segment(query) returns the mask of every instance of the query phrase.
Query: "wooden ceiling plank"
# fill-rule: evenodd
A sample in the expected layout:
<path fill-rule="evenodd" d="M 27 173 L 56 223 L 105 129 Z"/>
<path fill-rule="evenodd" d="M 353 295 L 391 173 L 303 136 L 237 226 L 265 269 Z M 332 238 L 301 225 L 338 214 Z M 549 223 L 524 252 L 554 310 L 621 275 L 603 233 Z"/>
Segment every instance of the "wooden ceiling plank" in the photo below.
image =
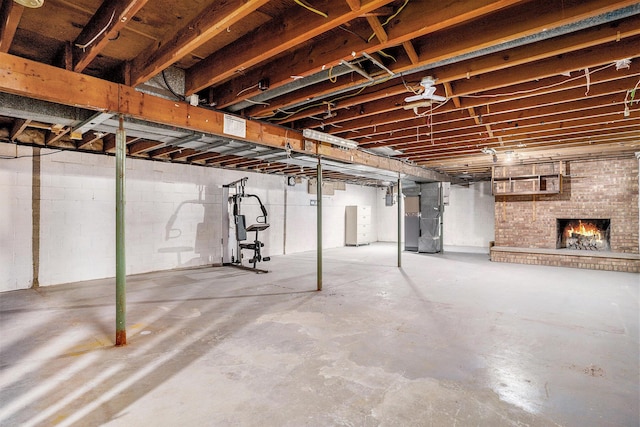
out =
<path fill-rule="evenodd" d="M 233 25 L 237 24 L 244 18 L 266 4 L 270 0 L 233 0 L 226 2 L 215 2 L 174 35 L 164 40 L 157 49 L 152 50 L 148 55 L 144 55 L 135 59 L 131 68 L 131 85 L 135 86 L 149 79 L 226 30 Z"/>
<path fill-rule="evenodd" d="M 24 6 L 18 4 L 11 0 L 1 2 L 0 9 L 0 52 L 8 52 L 10 48 L 25 8 Z"/>
<path fill-rule="evenodd" d="M 104 49 L 130 21 L 147 2 L 149 0 L 116 0 L 112 1 L 104 1 L 100 7 L 87 24 L 74 42 L 74 71 L 78 72 L 82 72 Z"/>
<path fill-rule="evenodd" d="M 341 0 L 331 0 L 327 6 L 331 13 L 327 18 L 310 12 L 301 7 L 294 12 L 286 14 L 284 18 L 271 21 L 259 28 L 201 61 L 189 69 L 186 74 L 186 93 L 191 94 L 207 87 L 224 81 L 232 77 L 237 73 L 278 55 L 330 30 L 346 23 L 356 18 L 362 13 L 374 10 L 391 2 L 393 0 L 370 0 L 357 11 L 351 10 L 346 3 Z M 257 80 L 245 86 L 249 87 L 256 84 Z M 268 37 L 263 36 L 268 33 Z"/>

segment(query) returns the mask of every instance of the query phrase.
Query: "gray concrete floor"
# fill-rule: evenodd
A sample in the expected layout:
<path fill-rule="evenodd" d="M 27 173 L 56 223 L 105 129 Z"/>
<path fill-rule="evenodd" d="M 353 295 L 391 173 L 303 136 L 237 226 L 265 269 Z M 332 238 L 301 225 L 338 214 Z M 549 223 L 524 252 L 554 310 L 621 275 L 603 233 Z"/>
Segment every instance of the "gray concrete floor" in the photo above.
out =
<path fill-rule="evenodd" d="M 315 253 L 280 256 L 267 263 L 270 274 L 256 274 L 229 267 L 154 273 L 128 277 L 128 346 L 115 349 L 114 279 L 101 280 L 0 294 L 1 331 L 0 422 L 2 426 L 70 425 L 77 426 L 512 426 L 639 426 L 639 278 L 637 274 L 491 263 L 486 255 L 468 254 L 423 255 L 403 253 L 403 269 L 396 268 L 396 245 L 379 244 L 326 250 L 323 292 L 315 292 Z"/>

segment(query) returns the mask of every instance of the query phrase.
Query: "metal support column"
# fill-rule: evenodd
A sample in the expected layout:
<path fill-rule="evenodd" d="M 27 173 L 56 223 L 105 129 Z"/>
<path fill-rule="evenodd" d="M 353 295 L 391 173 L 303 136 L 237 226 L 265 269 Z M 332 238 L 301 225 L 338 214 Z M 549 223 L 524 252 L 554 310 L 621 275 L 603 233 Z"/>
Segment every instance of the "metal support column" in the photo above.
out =
<path fill-rule="evenodd" d="M 402 262 L 402 256 L 401 258 L 402 250 L 401 243 L 402 231 L 402 226 L 401 228 L 402 221 L 402 193 L 401 180 L 398 176 L 397 187 L 397 212 L 398 216 L 397 225 L 397 242 L 398 248 L 397 246 L 398 251 L 397 258 L 397 265 L 400 269 Z"/>
<path fill-rule="evenodd" d="M 123 116 L 119 114 L 119 127 L 116 133 L 116 341 L 115 346 L 122 346 L 126 345 L 126 267 L 125 244 L 125 177 L 126 141 Z"/>
<path fill-rule="evenodd" d="M 322 251 L 322 179 L 322 165 L 320 156 L 318 156 L 317 175 L 317 290 L 320 291 L 322 290 Z"/>

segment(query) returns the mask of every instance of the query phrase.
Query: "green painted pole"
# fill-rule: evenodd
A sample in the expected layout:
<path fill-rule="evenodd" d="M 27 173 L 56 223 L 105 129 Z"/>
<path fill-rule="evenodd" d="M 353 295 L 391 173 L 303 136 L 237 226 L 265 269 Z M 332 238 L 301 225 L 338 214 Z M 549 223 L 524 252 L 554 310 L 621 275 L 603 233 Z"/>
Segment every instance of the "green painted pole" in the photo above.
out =
<path fill-rule="evenodd" d="M 402 193 L 401 180 L 398 176 L 397 187 L 397 212 L 398 216 L 397 229 L 398 253 L 397 257 L 397 264 L 399 268 L 402 266 L 402 249 L 401 245 L 402 237 Z"/>
<path fill-rule="evenodd" d="M 119 127 L 116 133 L 116 341 L 115 346 L 122 346 L 126 345 L 126 267 L 125 244 L 125 177 L 126 141 L 123 116 L 119 114 Z"/>
<path fill-rule="evenodd" d="M 322 279 L 323 275 L 322 258 L 322 179 L 322 168 L 321 159 L 319 155 L 318 159 L 317 172 L 317 291 L 322 291 Z"/>

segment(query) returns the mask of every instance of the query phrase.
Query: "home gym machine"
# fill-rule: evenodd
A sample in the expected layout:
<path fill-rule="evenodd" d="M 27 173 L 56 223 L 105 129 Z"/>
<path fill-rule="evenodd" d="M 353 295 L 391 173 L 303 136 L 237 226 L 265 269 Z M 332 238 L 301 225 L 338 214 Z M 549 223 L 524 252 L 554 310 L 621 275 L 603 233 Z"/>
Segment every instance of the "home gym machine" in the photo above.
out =
<path fill-rule="evenodd" d="M 257 263 L 263 261 L 269 261 L 270 257 L 261 256 L 264 243 L 259 240 L 259 233 L 267 229 L 270 225 L 267 221 L 268 213 L 260 198 L 254 194 L 247 194 L 244 188 L 249 177 L 245 177 L 223 186 L 223 208 L 227 212 L 223 213 L 223 224 L 226 224 L 227 234 L 226 240 L 223 236 L 223 264 L 253 270 L 264 274 L 269 271 L 257 268 Z M 258 202 L 261 213 L 252 225 L 246 226 L 246 218 L 241 209 L 243 199 L 255 198 Z M 251 256 L 249 260 L 250 267 L 243 265 L 243 251 L 251 251 Z M 250 233 L 255 233 L 252 242 L 248 240 Z M 229 206 L 233 206 L 230 213 Z M 231 232 L 233 227 L 236 232 Z M 228 203 L 224 203 L 225 198 Z"/>

